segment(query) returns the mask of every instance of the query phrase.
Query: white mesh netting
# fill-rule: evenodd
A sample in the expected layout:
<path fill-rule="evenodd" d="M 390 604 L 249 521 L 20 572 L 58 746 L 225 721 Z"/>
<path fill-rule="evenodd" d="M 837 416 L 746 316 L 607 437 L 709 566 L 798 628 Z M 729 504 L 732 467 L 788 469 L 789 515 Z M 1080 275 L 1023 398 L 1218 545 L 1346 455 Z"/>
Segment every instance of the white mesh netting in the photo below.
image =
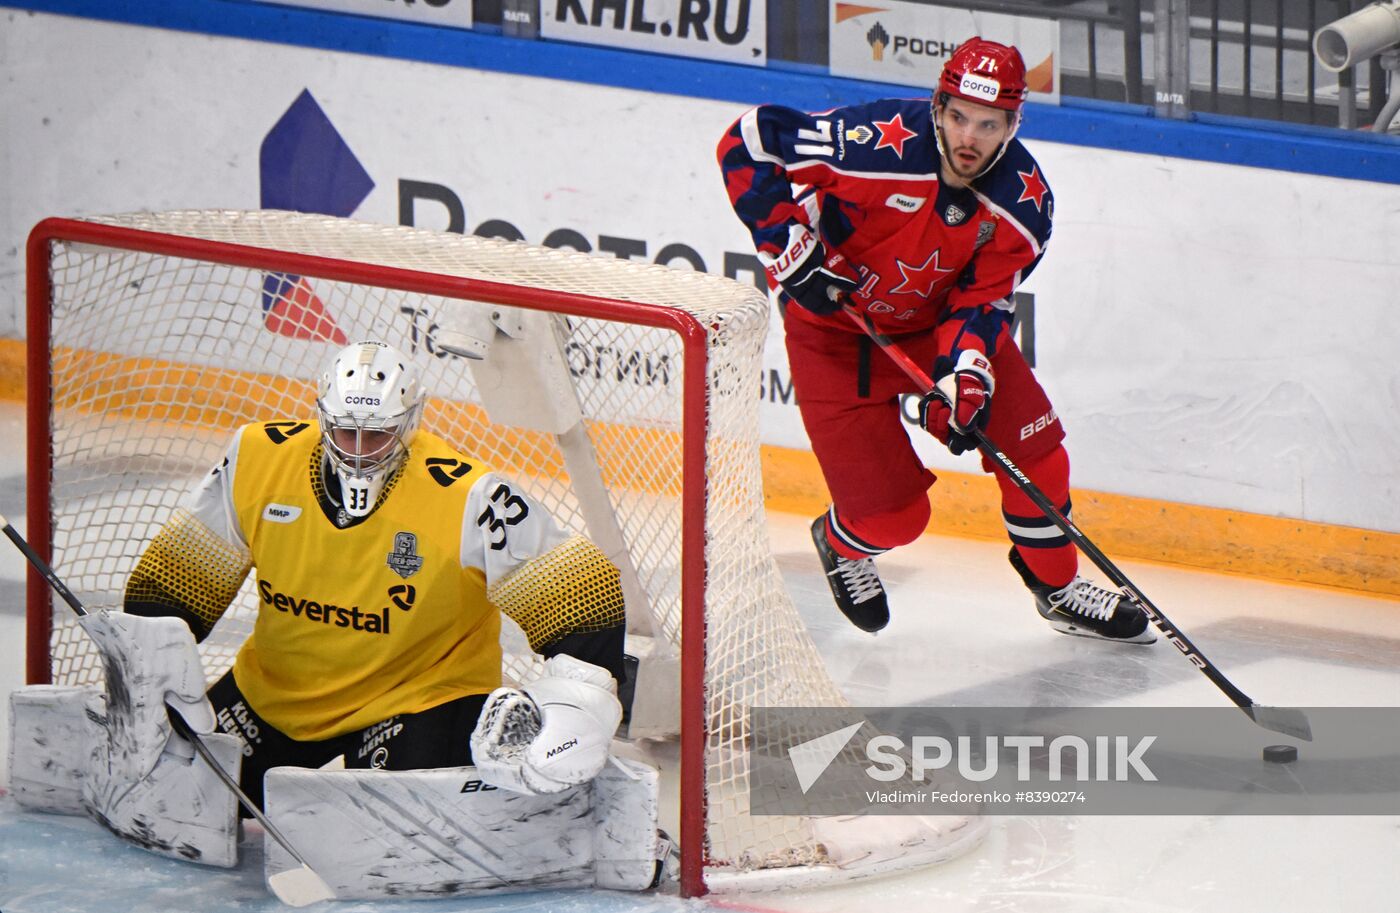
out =
<path fill-rule="evenodd" d="M 782 585 L 766 541 L 758 450 L 757 383 L 768 312 L 765 298 L 753 290 L 714 276 L 518 244 L 298 214 L 262 211 L 134 214 L 90 220 L 101 224 L 275 251 L 682 309 L 695 317 L 708 335 L 708 441 L 687 441 L 681 431 L 683 348 L 677 333 L 623 321 L 555 315 L 552 319 L 612 510 L 663 638 L 680 645 L 681 465 L 685 448 L 705 448 L 705 549 L 707 858 L 713 866 L 743 869 L 820 863 L 823 852 L 804 818 L 748 816 L 746 714 L 751 705 L 821 706 L 843 704 Z M 52 526 L 54 565 L 89 608 L 117 607 L 127 574 L 189 486 L 215 462 L 236 426 L 255 420 L 314 417 L 312 382 L 338 345 L 361 338 L 382 338 L 414 357 L 432 394 L 423 425 L 532 490 L 566 527 L 589 533 L 556 435 L 491 423 L 464 360 L 434 346 L 438 325 L 462 304 L 432 295 L 359 281 L 337 281 L 256 267 L 59 240 L 51 250 Z M 63 611 L 54 616 L 52 663 L 55 683 L 95 683 L 101 668 L 80 632 Z M 222 673 L 250 626 L 256 596 L 248 584 L 205 645 L 210 677 Z M 527 675 L 514 638 L 510 674 Z"/>

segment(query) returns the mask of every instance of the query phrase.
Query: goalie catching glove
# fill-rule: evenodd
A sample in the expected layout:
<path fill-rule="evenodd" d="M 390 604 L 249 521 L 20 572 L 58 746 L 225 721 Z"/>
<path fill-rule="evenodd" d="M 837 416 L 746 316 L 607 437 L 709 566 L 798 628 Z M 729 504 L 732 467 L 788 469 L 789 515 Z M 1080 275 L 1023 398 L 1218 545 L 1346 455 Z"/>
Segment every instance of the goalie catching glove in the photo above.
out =
<path fill-rule="evenodd" d="M 470 739 L 473 761 L 483 782 L 525 794 L 545 795 L 559 792 L 592 780 L 608 762 L 610 743 L 623 715 L 614 678 L 606 670 L 563 653 L 546 661 L 542 676 L 522 689 L 503 687 L 490 693 Z"/>

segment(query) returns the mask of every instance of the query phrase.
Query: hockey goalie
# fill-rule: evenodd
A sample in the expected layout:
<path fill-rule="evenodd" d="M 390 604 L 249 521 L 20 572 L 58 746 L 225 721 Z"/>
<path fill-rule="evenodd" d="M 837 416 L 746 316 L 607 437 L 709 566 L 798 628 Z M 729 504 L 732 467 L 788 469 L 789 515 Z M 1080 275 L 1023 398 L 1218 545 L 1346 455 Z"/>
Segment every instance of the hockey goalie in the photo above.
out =
<path fill-rule="evenodd" d="M 80 621 L 102 654 L 106 688 L 32 686 L 12 696 L 11 776 L 17 801 L 30 809 L 89 815 L 122 838 L 158 853 L 221 867 L 237 863 L 238 805 L 232 792 L 172 729 L 168 713 L 179 713 L 309 866 L 343 899 L 597 886 L 635 891 L 653 886 L 670 845 L 657 829 L 657 770 L 609 755 L 622 712 L 617 694 L 623 671 L 624 605 L 618 570 L 590 540 L 567 532 L 521 488 L 419 427 L 425 397 L 412 361 L 387 344 L 367 340 L 338 352 L 318 384 L 318 421 L 272 420 L 246 425 L 147 548 L 125 586 L 124 612 L 87 615 Z M 253 572 L 257 617 L 231 668 L 206 690 L 198 648 Z M 501 612 L 517 622 L 544 663 L 542 675 L 518 688 L 502 686 Z M 297 863 L 280 842 L 267 841 L 268 877 Z"/>

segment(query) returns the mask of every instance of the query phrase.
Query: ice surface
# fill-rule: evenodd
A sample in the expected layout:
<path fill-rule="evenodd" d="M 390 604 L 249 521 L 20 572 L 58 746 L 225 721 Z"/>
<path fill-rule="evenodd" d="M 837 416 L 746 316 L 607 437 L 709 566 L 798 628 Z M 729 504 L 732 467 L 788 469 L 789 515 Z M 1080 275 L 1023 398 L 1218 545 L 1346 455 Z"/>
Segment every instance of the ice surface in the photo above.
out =
<path fill-rule="evenodd" d="M 340 911 L 615 911 L 780 910 L 801 913 L 859 910 L 1025 913 L 1166 911 L 1303 913 L 1321 910 L 1393 910 L 1400 907 L 1400 819 L 1393 817 L 1024 817 L 997 817 L 987 840 L 969 855 L 937 868 L 830 888 L 689 902 L 667 895 L 574 892 L 312 907 Z M 1229 706 L 1221 692 L 1167 644 L 1139 647 L 1106 644 L 1055 634 L 1041 620 L 1005 560 L 1006 544 L 930 536 L 879 560 L 890 593 L 893 621 L 876 637 L 857 632 L 835 611 L 807 535 L 807 518 L 772 514 L 770 523 L 776 559 L 825 660 L 853 703 L 867 705 Z M 1283 706 L 1391 706 L 1400 701 L 1400 603 L 1333 590 L 1285 585 L 1156 565 L 1120 561 L 1123 570 L 1234 682 L 1259 703 Z M 122 844 L 86 819 L 25 814 L 7 797 L 0 800 L 0 912 L 69 913 L 112 910 L 221 912 L 283 910 L 262 884 L 261 839 L 246 840 L 241 868 L 226 872 L 158 858 Z M 0 693 L 22 683 L 22 560 L 6 542 L 0 546 Z M 0 402 L 0 511 L 13 519 L 24 515 L 18 406 Z M 0 739 L 9 716 L 0 712 Z"/>

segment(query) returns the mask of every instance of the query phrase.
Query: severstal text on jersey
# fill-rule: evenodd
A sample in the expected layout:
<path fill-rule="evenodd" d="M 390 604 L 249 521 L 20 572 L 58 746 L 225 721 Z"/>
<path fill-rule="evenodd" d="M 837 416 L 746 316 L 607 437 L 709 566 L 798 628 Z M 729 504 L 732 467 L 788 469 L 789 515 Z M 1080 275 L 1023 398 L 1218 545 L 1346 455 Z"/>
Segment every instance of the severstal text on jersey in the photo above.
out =
<path fill-rule="evenodd" d="M 310 622 L 374 634 L 390 634 L 391 607 L 386 606 L 376 611 L 364 611 L 358 606 L 341 606 L 330 602 L 278 592 L 270 582 L 259 578 L 257 587 L 262 603 L 298 618 L 303 618 Z"/>

